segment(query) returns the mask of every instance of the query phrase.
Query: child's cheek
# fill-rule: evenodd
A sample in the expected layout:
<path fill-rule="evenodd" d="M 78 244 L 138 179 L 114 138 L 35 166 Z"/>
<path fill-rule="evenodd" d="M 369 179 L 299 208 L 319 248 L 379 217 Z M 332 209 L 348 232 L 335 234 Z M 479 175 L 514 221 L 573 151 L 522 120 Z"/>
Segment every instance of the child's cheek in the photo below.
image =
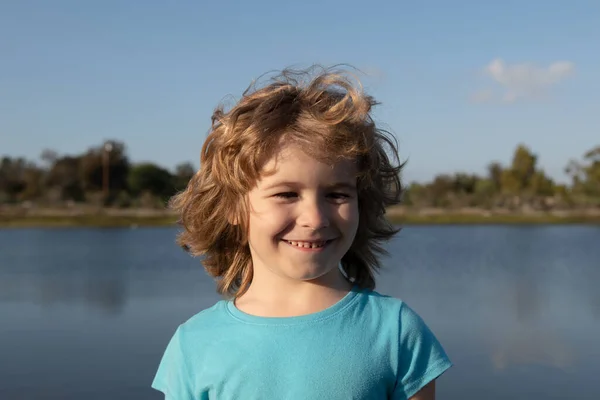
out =
<path fill-rule="evenodd" d="M 350 202 L 352 203 L 347 203 L 342 205 L 338 210 L 338 214 L 341 220 L 347 223 L 354 223 L 358 221 L 359 217 L 359 213 L 358 206 L 355 202 Z"/>
<path fill-rule="evenodd" d="M 269 214 L 269 222 L 274 228 L 280 227 L 282 228 L 288 226 L 292 222 L 293 218 L 293 213 L 290 207 L 273 207 Z"/>
<path fill-rule="evenodd" d="M 291 207 L 285 205 L 271 204 L 263 204 L 260 210 L 255 208 L 256 212 L 255 214 L 260 220 L 260 222 L 264 224 L 265 228 L 267 226 L 276 227 L 280 225 L 285 225 L 289 224 L 292 217 L 292 211 Z"/>

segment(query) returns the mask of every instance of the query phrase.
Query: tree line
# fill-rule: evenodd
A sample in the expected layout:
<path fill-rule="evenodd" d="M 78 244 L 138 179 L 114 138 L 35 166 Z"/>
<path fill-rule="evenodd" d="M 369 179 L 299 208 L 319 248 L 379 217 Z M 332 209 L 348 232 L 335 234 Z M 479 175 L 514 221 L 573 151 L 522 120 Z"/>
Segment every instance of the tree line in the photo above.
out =
<path fill-rule="evenodd" d="M 489 163 L 486 175 L 461 173 L 437 175 L 432 181 L 424 184 L 412 183 L 405 194 L 405 204 L 422 207 L 460 208 L 467 207 L 516 209 L 526 207 L 534 209 L 563 209 L 600 207 L 600 145 L 586 152 L 580 160 L 571 160 L 565 168 L 565 172 L 570 176 L 571 182 L 567 184 L 559 184 L 549 177 L 545 173 L 538 165 L 538 156 L 527 146 L 521 144 L 516 147 L 509 165 L 505 166 L 498 162 Z"/>
<path fill-rule="evenodd" d="M 43 150 L 38 163 L 21 158 L 3 157 L 0 163 L 0 203 L 34 202 L 41 205 L 56 205 L 67 202 L 74 203 L 89 203 L 101 206 L 124 207 L 164 207 L 167 199 L 185 187 L 196 171 L 192 163 L 181 163 L 172 171 L 150 162 L 132 163 L 127 156 L 125 143 L 115 141 L 110 141 L 98 146 L 92 147 L 83 153 L 76 155 L 60 155 L 52 150 Z"/>
<path fill-rule="evenodd" d="M 192 163 L 181 163 L 171 171 L 151 162 L 133 163 L 128 158 L 125 144 L 117 141 L 109 141 L 77 155 L 61 155 L 51 150 L 44 150 L 38 162 L 5 156 L 0 160 L 0 204 L 29 202 L 44 206 L 52 206 L 67 203 L 81 203 L 115 207 L 164 207 L 167 199 L 185 187 L 196 171 Z M 586 152 L 580 160 L 571 160 L 565 168 L 571 179 L 570 184 L 557 184 L 537 164 L 538 156 L 523 144 L 517 146 L 509 164 L 505 166 L 498 162 L 491 162 L 483 176 L 460 172 L 452 174 L 438 174 L 432 181 L 424 183 L 413 182 L 406 187 L 403 201 L 406 206 L 450 208 L 468 207 L 491 208 L 515 208 L 528 206 L 539 209 L 562 208 L 600 207 L 600 145 Z"/>

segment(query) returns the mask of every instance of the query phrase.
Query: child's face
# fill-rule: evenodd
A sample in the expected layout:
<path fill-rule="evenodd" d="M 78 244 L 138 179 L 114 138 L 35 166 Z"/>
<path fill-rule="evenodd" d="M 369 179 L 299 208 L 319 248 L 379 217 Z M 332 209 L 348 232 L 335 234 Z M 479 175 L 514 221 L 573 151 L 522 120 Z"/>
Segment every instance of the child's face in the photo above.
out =
<path fill-rule="evenodd" d="M 276 172 L 262 177 L 255 188 L 248 195 L 250 205 L 249 228 L 249 242 L 255 274 L 294 280 L 328 282 L 338 273 L 338 264 L 353 242 L 358 226 L 359 217 L 356 184 L 356 168 L 353 163 L 346 161 L 330 166 L 308 156 L 295 146 L 283 145 L 278 153 L 265 166 L 265 170 Z"/>

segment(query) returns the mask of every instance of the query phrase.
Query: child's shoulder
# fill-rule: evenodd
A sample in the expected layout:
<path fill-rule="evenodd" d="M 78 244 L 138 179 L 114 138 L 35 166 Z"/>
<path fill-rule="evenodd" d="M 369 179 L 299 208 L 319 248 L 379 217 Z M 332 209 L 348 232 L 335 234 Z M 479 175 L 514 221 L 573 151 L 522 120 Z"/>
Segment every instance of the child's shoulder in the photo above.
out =
<path fill-rule="evenodd" d="M 361 313 L 362 317 L 367 319 L 381 327 L 387 327 L 401 336 L 409 335 L 410 336 L 421 334 L 427 336 L 431 335 L 430 329 L 425 321 L 420 314 L 407 303 L 404 299 L 387 295 L 371 290 L 362 290 L 362 296 L 363 300 L 361 302 L 363 309 Z"/>
<path fill-rule="evenodd" d="M 367 298 L 371 306 L 372 315 L 379 319 L 378 329 L 389 332 L 394 332 L 393 340 L 396 345 L 397 352 L 393 354 L 394 364 L 398 366 L 397 375 L 399 384 L 396 389 L 398 398 L 409 398 L 416 393 L 429 382 L 435 379 L 453 365 L 443 347 L 434 333 L 421 316 L 402 299 L 380 294 L 372 291 Z"/>
<path fill-rule="evenodd" d="M 226 300 L 220 300 L 213 305 L 200 311 L 186 320 L 178 327 L 179 333 L 183 336 L 198 338 L 201 335 L 220 330 L 221 329 L 226 329 L 226 326 L 229 321 L 227 317 L 226 304 Z"/>
<path fill-rule="evenodd" d="M 363 299 L 363 303 L 365 303 L 369 306 L 372 313 L 384 315 L 388 317 L 396 316 L 400 319 L 408 320 L 419 316 L 402 298 L 394 297 L 390 295 L 382 294 L 374 290 L 362 290 Z"/>

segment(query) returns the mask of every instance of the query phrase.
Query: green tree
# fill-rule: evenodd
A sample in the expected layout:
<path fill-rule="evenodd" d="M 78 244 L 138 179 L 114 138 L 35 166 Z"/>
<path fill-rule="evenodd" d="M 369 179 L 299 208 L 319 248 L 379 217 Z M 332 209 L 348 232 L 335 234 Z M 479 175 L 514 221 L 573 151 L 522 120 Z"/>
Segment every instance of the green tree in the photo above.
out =
<path fill-rule="evenodd" d="M 493 162 L 488 165 L 487 171 L 488 173 L 488 178 L 492 185 L 493 192 L 498 193 L 502 190 L 502 180 L 503 168 L 501 164 L 497 162 Z"/>
<path fill-rule="evenodd" d="M 585 190 L 587 194 L 591 196 L 600 197 L 600 146 L 599 146 L 589 151 L 584 155 L 584 159 L 586 163 L 583 170 L 584 170 L 585 180 L 584 179 Z"/>
<path fill-rule="evenodd" d="M 600 197 L 600 145 L 586 152 L 583 157 L 583 161 L 571 160 L 564 171 L 572 177 L 572 191 L 576 196 L 593 197 Z"/>
<path fill-rule="evenodd" d="M 442 174 L 435 177 L 433 181 L 428 185 L 427 185 L 429 201 L 433 206 L 438 207 L 446 207 L 450 205 L 449 194 L 453 192 L 454 187 L 454 179 L 450 175 Z"/>
<path fill-rule="evenodd" d="M 0 163 L 0 192 L 4 193 L 9 202 L 17 200 L 19 195 L 24 189 L 26 185 L 23 177 L 26 166 L 26 161 L 22 158 L 15 159 L 8 157 L 3 157 Z"/>
<path fill-rule="evenodd" d="M 163 200 L 171 196 L 175 193 L 175 188 L 173 184 L 173 177 L 169 171 L 154 164 L 150 163 L 141 163 L 143 164 L 134 165 L 130 170 L 128 178 L 129 187 L 132 193 L 137 196 L 145 192 L 159 197 Z"/>
<path fill-rule="evenodd" d="M 493 180 L 488 178 L 489 179 L 482 179 L 478 180 L 475 187 L 474 198 L 475 203 L 482 206 L 487 207 L 491 207 L 493 204 L 494 195 L 497 193 L 496 185 Z"/>
<path fill-rule="evenodd" d="M 554 195 L 554 184 L 553 180 L 546 176 L 543 171 L 536 171 L 531 179 L 531 191 L 534 195 L 541 196 L 550 196 Z"/>
<path fill-rule="evenodd" d="M 180 191 L 185 189 L 192 177 L 195 175 L 196 171 L 194 167 L 191 163 L 182 163 L 177 165 L 175 169 L 175 173 L 173 177 L 173 185 L 176 191 Z"/>
<path fill-rule="evenodd" d="M 525 145 L 519 145 L 516 150 L 513 156 L 511 167 L 513 177 L 517 182 L 518 186 L 521 191 L 530 187 L 532 179 L 536 171 L 537 155 L 534 155 Z"/>
<path fill-rule="evenodd" d="M 130 163 L 126 154 L 126 148 L 125 144 L 115 141 L 109 141 L 102 145 L 91 148 L 81 157 L 81 161 L 80 174 L 84 190 L 89 191 L 99 191 L 103 189 L 104 179 L 104 162 L 108 160 L 108 178 L 109 188 L 112 193 L 128 189 L 127 188 L 128 175 L 130 167 Z"/>
<path fill-rule="evenodd" d="M 507 194 L 516 195 L 521 193 L 521 182 L 517 174 L 511 169 L 506 169 L 502 171 L 501 180 L 501 185 L 503 193 Z"/>
<path fill-rule="evenodd" d="M 492 172 L 496 177 L 500 174 L 500 186 L 504 194 L 523 196 L 521 195 L 532 194 L 532 181 L 536 173 L 537 155 L 533 154 L 527 146 L 520 144 L 516 149 L 513 155 L 511 164 L 509 168 L 502 170 L 497 166 L 493 166 L 494 170 L 489 172 L 491 176 Z"/>
<path fill-rule="evenodd" d="M 80 170 L 81 158 L 74 156 L 63 156 L 55 161 L 47 175 L 45 185 L 48 189 L 57 189 L 61 199 L 66 200 L 83 201 L 85 197 L 80 176 Z"/>
<path fill-rule="evenodd" d="M 426 189 L 422 184 L 416 182 L 412 182 L 405 191 L 403 195 L 403 204 L 410 206 L 421 206 L 426 205 L 427 196 Z"/>
<path fill-rule="evenodd" d="M 20 194 L 20 200 L 34 200 L 42 196 L 44 191 L 43 185 L 45 174 L 44 170 L 38 167 L 34 163 L 29 163 L 24 172 L 23 177 L 23 181 L 25 185 L 23 190 Z"/>
<path fill-rule="evenodd" d="M 461 173 L 457 173 L 454 177 L 452 190 L 456 193 L 467 194 L 474 194 L 477 182 L 481 179 L 475 175 L 471 174 Z"/>

